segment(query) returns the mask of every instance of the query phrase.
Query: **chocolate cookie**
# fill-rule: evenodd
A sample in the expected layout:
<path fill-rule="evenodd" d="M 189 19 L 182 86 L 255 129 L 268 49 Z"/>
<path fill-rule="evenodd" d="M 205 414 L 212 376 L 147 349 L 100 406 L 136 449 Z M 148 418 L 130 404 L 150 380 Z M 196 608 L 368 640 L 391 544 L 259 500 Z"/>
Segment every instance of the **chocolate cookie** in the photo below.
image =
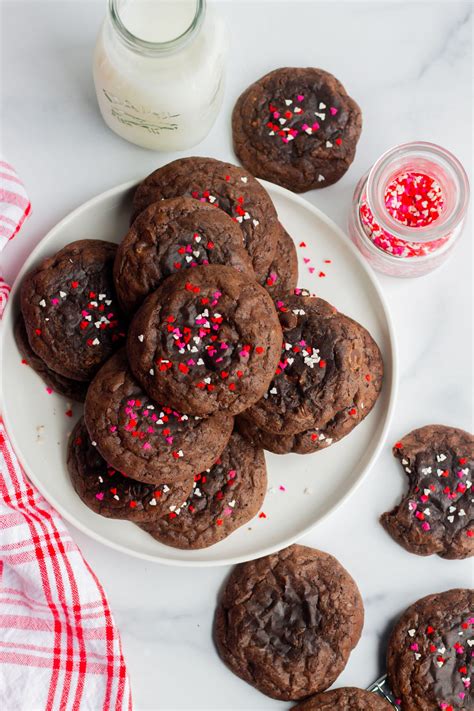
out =
<path fill-rule="evenodd" d="M 296 705 L 293 709 L 295 711 L 393 711 L 392 705 L 380 696 L 372 692 L 352 687 L 343 687 L 318 694 Z"/>
<path fill-rule="evenodd" d="M 393 630 L 389 641 L 387 655 L 387 669 L 390 685 L 396 698 L 401 699 L 401 707 L 410 711 L 433 711 L 437 709 L 456 711 L 472 711 L 474 704 L 471 688 L 471 681 L 474 671 L 473 660 L 474 638 L 474 591 L 466 589 L 453 589 L 448 591 L 427 596 L 419 600 L 406 610 Z"/>
<path fill-rule="evenodd" d="M 144 303 L 133 319 L 128 335 L 127 348 L 131 369 L 146 391 L 158 401 L 164 400 L 181 411 L 201 416 L 208 415 L 218 410 L 232 414 L 242 411 L 259 399 L 266 390 L 278 363 L 282 335 L 277 314 L 270 295 L 251 278 L 228 266 L 202 266 L 169 277 Z"/>
<path fill-rule="evenodd" d="M 398 506 L 381 516 L 381 523 L 390 535 L 407 550 L 418 555 L 438 555 L 448 559 L 464 558 L 474 555 L 474 501 L 472 488 L 474 467 L 474 436 L 462 430 L 442 425 L 429 425 L 412 431 L 393 447 L 393 455 L 399 459 L 408 478 L 408 491 Z"/>
<path fill-rule="evenodd" d="M 381 367 L 381 358 L 378 348 L 365 329 L 356 322 L 340 313 L 324 300 L 314 297 L 296 294 L 278 302 L 278 309 L 283 331 L 283 345 L 276 373 L 264 397 L 249 409 L 244 416 L 256 426 L 273 434 L 292 435 L 308 429 L 323 428 L 341 410 L 354 408 L 354 400 L 361 382 L 372 383 L 372 375 L 369 369 L 373 362 L 379 371 Z"/>
<path fill-rule="evenodd" d="M 116 299 L 112 276 L 113 266 L 117 245 L 104 241 L 87 239 L 73 242 L 62 249 L 54 256 L 43 260 L 39 266 L 24 278 L 21 291 L 21 307 L 31 348 L 50 368 L 61 375 L 80 381 L 89 381 L 105 361 L 117 348 L 125 336 L 122 318 Z"/>
<path fill-rule="evenodd" d="M 147 177 L 138 187 L 134 196 L 133 205 L 135 217 L 153 202 L 173 197 L 188 196 L 222 209 L 240 225 L 245 246 L 251 258 L 256 275 L 260 279 L 265 277 L 273 257 L 279 233 L 279 228 L 276 211 L 268 194 L 255 178 L 242 168 L 210 158 L 200 157 L 190 157 L 179 159 L 160 168 Z"/>
<path fill-rule="evenodd" d="M 279 298 L 283 298 L 292 293 L 296 287 L 298 278 L 298 264 L 296 248 L 294 243 L 291 237 L 285 229 L 281 225 L 281 234 L 277 244 L 274 258 L 266 276 L 261 282 L 274 299 Z"/>
<path fill-rule="evenodd" d="M 163 484 L 173 487 L 192 479 L 196 471 L 203 471 L 214 463 L 228 442 L 233 426 L 233 418 L 221 413 L 205 419 L 185 415 L 168 406 L 154 402 L 142 389 L 130 372 L 124 349 L 116 354 L 104 365 L 90 385 L 85 402 L 85 422 L 90 435 L 104 459 L 114 468 L 132 478 L 146 483 Z"/>
<path fill-rule="evenodd" d="M 67 466 L 74 487 L 81 500 L 95 512 L 106 517 L 124 519 L 137 523 L 150 521 L 166 514 L 170 507 L 179 505 L 192 491 L 192 478 L 169 487 L 165 484 L 156 486 L 131 479 L 109 466 L 98 451 L 97 447 L 92 445 L 84 420 L 80 418 L 71 434 L 68 445 Z"/>
<path fill-rule="evenodd" d="M 146 296 L 157 288 L 166 277 L 177 271 L 200 265 L 225 264 L 254 277 L 251 260 L 243 245 L 241 228 L 226 213 L 191 198 L 180 197 L 161 201 L 151 205 L 139 215 L 118 248 L 114 268 L 115 285 L 120 304 L 126 313 L 132 313 L 140 306 Z"/>
<path fill-rule="evenodd" d="M 362 600 L 355 582 L 335 558 L 323 552 L 299 545 L 294 545 L 275 554 L 239 565 L 233 571 L 225 587 L 215 618 L 215 639 L 218 651 L 223 660 L 235 674 L 273 698 L 285 700 L 297 700 L 328 688 L 342 671 L 361 634 L 364 614 Z"/>
<path fill-rule="evenodd" d="M 361 111 L 355 101 L 349 97 L 341 83 L 331 73 L 315 68 L 280 68 L 267 74 L 245 90 L 235 105 L 232 118 L 234 149 L 242 164 L 252 173 L 296 192 L 325 187 L 334 183 L 342 177 L 353 161 L 362 125 Z"/>
<path fill-rule="evenodd" d="M 368 332 L 357 323 L 364 347 L 361 365 L 356 376 L 356 386 L 351 401 L 334 414 L 328 421 L 318 427 L 314 427 L 292 434 L 272 433 L 258 427 L 252 419 L 253 408 L 237 417 L 237 425 L 240 432 L 251 441 L 269 451 L 279 454 L 295 453 L 302 454 L 313 453 L 338 441 L 348 434 L 370 413 L 376 402 L 381 390 L 383 378 L 383 362 L 378 348 Z"/>
<path fill-rule="evenodd" d="M 267 483 L 265 460 L 263 451 L 247 442 L 239 434 L 234 432 L 220 457 L 212 467 L 194 477 L 194 488 L 189 498 L 180 502 L 181 506 L 170 506 L 168 515 L 142 527 L 162 543 L 182 549 L 196 549 L 210 546 L 222 540 L 256 515 L 264 499 Z"/>
<path fill-rule="evenodd" d="M 63 376 L 50 369 L 46 364 L 32 349 L 29 343 L 23 317 L 20 313 L 15 325 L 14 332 L 15 340 L 23 360 L 28 365 L 38 374 L 45 384 L 59 394 L 82 403 L 85 399 L 88 383 L 70 379 Z"/>

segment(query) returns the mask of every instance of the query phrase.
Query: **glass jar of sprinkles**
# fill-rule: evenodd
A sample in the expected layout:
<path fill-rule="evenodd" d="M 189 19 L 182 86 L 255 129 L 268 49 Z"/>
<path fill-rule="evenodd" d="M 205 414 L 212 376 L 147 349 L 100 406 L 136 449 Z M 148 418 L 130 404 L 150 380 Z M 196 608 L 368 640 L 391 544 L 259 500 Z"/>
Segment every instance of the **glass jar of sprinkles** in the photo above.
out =
<path fill-rule="evenodd" d="M 355 189 L 349 223 L 349 235 L 373 267 L 379 271 L 392 276 L 411 277 L 424 275 L 443 263 L 462 231 L 469 199 L 469 182 L 464 169 L 456 157 L 442 147 L 426 142 L 413 142 L 394 147 L 382 155 L 369 171 L 361 179 Z"/>

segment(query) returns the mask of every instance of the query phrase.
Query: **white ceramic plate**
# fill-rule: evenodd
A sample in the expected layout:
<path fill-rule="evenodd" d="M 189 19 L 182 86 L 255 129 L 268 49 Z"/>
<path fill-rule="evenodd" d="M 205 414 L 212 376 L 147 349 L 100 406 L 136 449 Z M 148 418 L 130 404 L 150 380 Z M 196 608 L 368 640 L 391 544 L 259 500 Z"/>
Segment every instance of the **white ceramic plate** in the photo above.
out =
<path fill-rule="evenodd" d="M 266 455 L 270 489 L 262 506 L 267 518 L 258 517 L 215 546 L 197 551 L 178 550 L 158 543 L 135 525 L 125 521 L 105 519 L 89 510 L 75 494 L 66 469 L 66 449 L 67 437 L 83 408 L 73 405 L 74 418 L 66 417 L 67 400 L 55 394 L 48 394 L 43 383 L 33 371 L 22 364 L 13 336 L 13 327 L 18 308 L 19 287 L 23 275 L 45 257 L 51 255 L 73 240 L 91 237 L 119 242 L 128 229 L 133 183 L 121 185 L 94 198 L 70 214 L 46 235 L 27 260 L 15 284 L 3 319 L 2 340 L 3 351 L 2 382 L 5 423 L 19 458 L 27 474 L 49 502 L 69 521 L 98 541 L 132 555 L 167 564 L 198 566 L 230 564 L 255 558 L 280 549 L 294 542 L 336 509 L 358 486 L 376 458 L 386 437 L 396 392 L 396 352 L 393 330 L 388 309 L 375 277 L 344 233 L 322 213 L 303 199 L 280 187 L 263 182 L 275 203 L 280 219 L 297 244 L 300 273 L 299 285 L 315 292 L 364 325 L 372 334 L 381 348 L 385 365 L 385 378 L 383 390 L 375 409 L 349 436 L 325 450 L 311 455 Z M 298 246 L 303 240 L 307 247 Z"/>

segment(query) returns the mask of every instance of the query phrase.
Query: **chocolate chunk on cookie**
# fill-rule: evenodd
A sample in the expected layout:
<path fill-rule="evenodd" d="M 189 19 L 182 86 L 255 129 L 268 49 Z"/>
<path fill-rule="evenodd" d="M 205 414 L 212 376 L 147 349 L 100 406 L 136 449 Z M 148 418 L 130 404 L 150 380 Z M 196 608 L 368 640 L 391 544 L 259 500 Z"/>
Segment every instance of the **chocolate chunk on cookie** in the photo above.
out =
<path fill-rule="evenodd" d="M 153 203 L 138 216 L 119 246 L 114 264 L 114 278 L 119 301 L 125 313 L 132 313 L 140 306 L 146 296 L 157 288 L 166 277 L 178 271 L 201 265 L 216 264 L 225 264 L 254 277 L 251 260 L 243 245 L 241 228 L 225 212 L 215 209 L 209 204 L 199 202 L 191 198 L 179 197 Z"/>
<path fill-rule="evenodd" d="M 437 709 L 456 711 L 472 711 L 474 704 L 471 688 L 471 681 L 474 671 L 473 659 L 474 639 L 474 591 L 466 589 L 453 589 L 448 591 L 430 595 L 419 600 L 405 611 L 393 630 L 389 641 L 387 655 L 387 671 L 390 685 L 395 697 L 401 700 L 401 708 L 413 711 L 433 711 Z"/>
<path fill-rule="evenodd" d="M 372 692 L 353 687 L 343 687 L 315 695 L 293 707 L 293 711 L 393 711 L 392 705 L 380 696 Z"/>
<path fill-rule="evenodd" d="M 224 539 L 255 516 L 261 506 L 266 492 L 267 480 L 264 454 L 262 450 L 246 441 L 238 433 L 234 432 L 222 454 L 212 467 L 194 477 L 194 489 L 187 500 L 182 499 L 179 506 L 168 507 L 167 515 L 142 527 L 162 543 L 182 549 L 196 549 L 210 546 Z"/>
<path fill-rule="evenodd" d="M 227 444 L 233 428 L 233 418 L 221 413 L 205 418 L 185 415 L 166 405 L 157 403 L 146 394 L 133 376 L 129 369 L 124 349 L 113 356 L 101 369 L 90 385 L 85 402 L 85 422 L 91 438 L 106 461 L 114 468 L 132 478 L 146 483 L 163 484 L 172 487 L 192 479 L 195 473 L 206 469 L 213 465 Z"/>
<path fill-rule="evenodd" d="M 134 217 L 153 202 L 174 197 L 187 196 L 221 209 L 233 218 L 241 227 L 244 244 L 251 258 L 256 275 L 260 279 L 265 277 L 273 257 L 279 233 L 277 214 L 269 195 L 256 179 L 245 170 L 234 165 L 210 158 L 200 157 L 190 157 L 179 159 L 160 168 L 147 177 L 136 190 L 133 201 Z"/>
<path fill-rule="evenodd" d="M 469 433 L 459 429 L 442 425 L 428 425 L 413 431 L 396 443 L 393 449 L 394 456 L 400 461 L 407 476 L 409 488 L 399 505 L 381 516 L 381 523 L 390 535 L 407 550 L 418 555 L 438 555 L 448 559 L 464 558 L 474 555 L 474 493 L 472 488 L 474 468 L 474 437 Z"/>
<path fill-rule="evenodd" d="M 31 348 L 46 364 L 50 369 L 68 378 L 88 382 L 107 359 L 119 346 L 126 336 L 122 318 L 115 294 L 112 273 L 117 245 L 99 240 L 86 239 L 70 243 L 55 255 L 42 261 L 38 267 L 24 277 L 21 292 L 21 307 Z"/>
<path fill-rule="evenodd" d="M 16 343 L 25 364 L 29 366 L 38 374 L 45 384 L 59 394 L 76 401 L 83 402 L 85 399 L 88 386 L 88 382 L 74 380 L 61 375 L 50 369 L 46 364 L 31 348 L 26 331 L 23 317 L 20 313 L 16 322 L 14 330 L 14 335 Z"/>
<path fill-rule="evenodd" d="M 239 565 L 233 571 L 224 589 L 215 617 L 215 640 L 220 656 L 235 674 L 273 698 L 284 700 L 298 700 L 328 688 L 342 671 L 361 634 L 364 614 L 362 600 L 355 582 L 335 558 L 323 552 L 299 545 L 294 545 L 277 553 Z"/>
<path fill-rule="evenodd" d="M 281 233 L 277 244 L 273 261 L 269 268 L 267 275 L 261 282 L 274 299 L 279 298 L 283 298 L 292 293 L 296 287 L 298 278 L 298 264 L 296 248 L 292 238 L 281 224 Z"/>
<path fill-rule="evenodd" d="M 106 462 L 91 441 L 82 417 L 77 423 L 69 439 L 67 461 L 68 470 L 74 487 L 81 500 L 95 512 L 106 517 L 124 519 L 137 523 L 147 522 L 166 514 L 171 506 L 178 506 L 192 491 L 192 478 L 171 487 L 165 484 L 157 486 L 134 480 L 117 471 Z"/>
<path fill-rule="evenodd" d="M 342 177 L 354 159 L 356 147 L 361 132 L 362 120 L 360 108 L 347 93 L 343 86 L 332 74 L 317 68 L 281 68 L 268 73 L 245 90 L 235 105 L 232 118 L 234 149 L 242 164 L 252 173 L 296 192 L 325 187 L 334 183 Z"/>
<path fill-rule="evenodd" d="M 128 335 L 127 348 L 131 369 L 145 390 L 158 401 L 163 400 L 183 412 L 204 416 L 218 411 L 234 414 L 247 408 L 262 396 L 270 382 L 278 362 L 282 335 L 277 314 L 271 298 L 267 292 L 251 278 L 228 266 L 201 266 L 169 277 L 144 303 L 133 319 Z"/>

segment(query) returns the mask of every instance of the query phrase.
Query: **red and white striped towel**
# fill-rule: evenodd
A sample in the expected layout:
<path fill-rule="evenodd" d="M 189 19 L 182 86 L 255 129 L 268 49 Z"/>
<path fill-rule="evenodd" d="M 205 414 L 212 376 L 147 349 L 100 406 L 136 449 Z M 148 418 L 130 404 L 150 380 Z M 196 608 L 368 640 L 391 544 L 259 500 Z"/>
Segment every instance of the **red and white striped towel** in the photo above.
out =
<path fill-rule="evenodd" d="M 83 709 L 98 711 L 131 709 L 131 694 L 119 637 L 102 586 L 82 556 L 59 516 L 31 485 L 23 473 L 0 421 L 0 707 L 6 711 L 79 711 Z"/>
<path fill-rule="evenodd" d="M 31 210 L 31 206 L 24 186 L 13 167 L 0 156 L 0 253 L 8 242 L 11 239 L 17 234 Z M 0 275 L 0 317 L 1 319 L 10 291 L 10 287 L 5 281 L 1 272 Z"/>

